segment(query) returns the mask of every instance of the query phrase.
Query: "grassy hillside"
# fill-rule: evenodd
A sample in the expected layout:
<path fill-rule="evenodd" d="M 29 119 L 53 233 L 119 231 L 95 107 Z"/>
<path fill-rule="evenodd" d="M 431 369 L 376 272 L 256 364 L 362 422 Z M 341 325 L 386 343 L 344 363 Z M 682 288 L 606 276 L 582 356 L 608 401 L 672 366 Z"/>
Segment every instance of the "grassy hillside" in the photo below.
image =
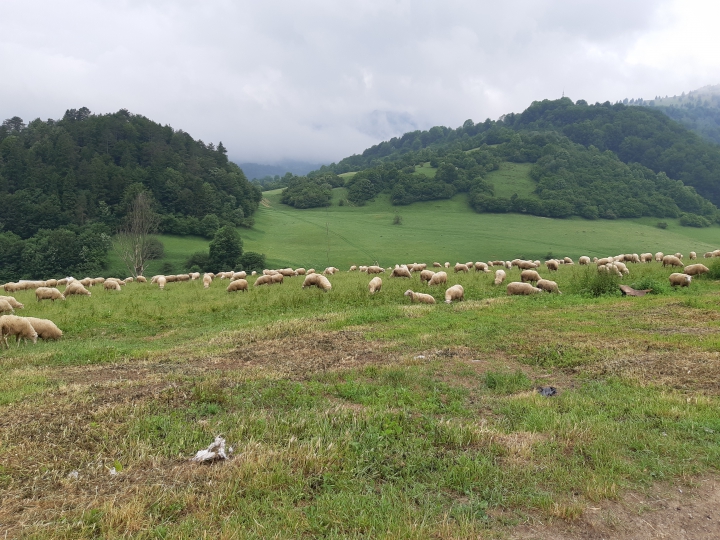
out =
<path fill-rule="evenodd" d="M 591 220 L 577 219 L 560 220 L 515 214 L 478 214 L 469 209 L 465 195 L 459 195 L 450 200 L 415 203 L 405 207 L 391 206 L 385 194 L 363 207 L 338 206 L 337 201 L 344 197 L 344 188 L 333 189 L 333 206 L 321 209 L 297 210 L 279 203 L 280 191 L 264 192 L 268 206 L 260 205 L 254 229 L 241 231 L 246 250 L 262 252 L 268 256 L 268 266 L 326 266 L 331 264 L 342 268 L 351 264 L 366 264 L 376 261 L 385 266 L 400 262 L 425 261 L 451 262 L 472 260 L 511 259 L 516 257 L 541 258 L 549 253 L 576 258 L 582 255 L 599 256 L 624 252 L 662 251 L 667 252 L 702 252 L 717 248 L 720 243 L 719 227 L 699 229 L 678 226 L 677 220 L 666 220 L 668 228 L 663 230 L 656 227 L 657 218 L 644 218 L 632 220 Z M 523 165 L 511 165 L 494 173 L 509 178 L 510 172 L 523 172 Z M 515 181 L 496 185 L 501 189 L 521 189 L 522 177 L 518 174 Z M 393 225 L 394 215 L 401 215 L 402 225 Z"/>

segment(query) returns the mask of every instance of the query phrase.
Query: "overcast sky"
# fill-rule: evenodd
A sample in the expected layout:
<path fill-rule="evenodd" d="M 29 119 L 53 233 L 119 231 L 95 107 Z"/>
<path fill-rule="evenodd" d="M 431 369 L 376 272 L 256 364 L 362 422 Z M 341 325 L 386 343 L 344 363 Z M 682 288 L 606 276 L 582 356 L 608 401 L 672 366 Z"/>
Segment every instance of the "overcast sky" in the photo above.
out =
<path fill-rule="evenodd" d="M 61 118 L 67 108 L 88 107 L 93 113 L 109 113 L 124 108 L 209 142 L 223 141 L 232 160 L 270 163 L 287 158 L 321 162 L 336 161 L 395 135 L 440 124 L 456 128 L 469 118 L 476 122 L 525 109 L 532 101 L 566 96 L 591 102 L 676 94 L 720 81 L 720 2 L 693 0 L 512 0 L 374 1 L 283 1 L 179 0 L 174 1 L 0 0 L 0 67 L 0 117 L 22 116 L 23 120 Z"/>

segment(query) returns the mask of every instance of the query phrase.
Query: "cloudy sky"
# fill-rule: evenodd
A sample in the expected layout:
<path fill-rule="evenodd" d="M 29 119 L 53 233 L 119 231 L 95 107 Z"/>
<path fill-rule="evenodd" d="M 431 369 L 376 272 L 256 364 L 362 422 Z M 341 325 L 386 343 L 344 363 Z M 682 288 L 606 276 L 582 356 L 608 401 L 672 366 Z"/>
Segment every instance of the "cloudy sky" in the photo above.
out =
<path fill-rule="evenodd" d="M 86 106 L 95 113 L 109 113 L 125 108 L 209 142 L 223 141 L 233 160 L 272 163 L 285 159 L 325 162 L 335 161 L 394 135 L 439 124 L 456 127 L 470 117 L 476 122 L 525 109 L 533 100 L 566 96 L 591 102 L 676 94 L 720 81 L 720 34 L 715 27 L 720 17 L 720 2 L 693 0 L 492 0 L 395 1 L 287 0 L 245 1 L 217 0 L 117 0 L 113 2 L 84 0 L 0 0 L 0 67 L 0 117 L 60 118 L 66 109 Z"/>

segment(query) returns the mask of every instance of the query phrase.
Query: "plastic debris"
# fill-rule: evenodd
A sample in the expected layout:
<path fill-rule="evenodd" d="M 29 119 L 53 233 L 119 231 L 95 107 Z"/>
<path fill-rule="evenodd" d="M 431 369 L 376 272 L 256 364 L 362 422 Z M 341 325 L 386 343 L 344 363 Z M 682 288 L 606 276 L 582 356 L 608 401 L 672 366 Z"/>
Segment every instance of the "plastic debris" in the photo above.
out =
<path fill-rule="evenodd" d="M 73 480 L 77 480 L 79 477 L 79 473 L 77 470 L 73 470 L 68 474 L 68 478 Z"/>
<path fill-rule="evenodd" d="M 231 447 L 226 454 L 225 447 L 226 442 L 224 438 L 217 436 L 212 444 L 210 444 L 205 450 L 199 450 L 196 454 L 190 461 L 201 463 L 228 459 L 233 450 Z"/>
<path fill-rule="evenodd" d="M 545 386 L 547 387 L 542 387 L 538 388 L 539 393 L 543 396 L 545 397 L 549 397 L 557 395 L 557 390 L 555 387 L 551 386 Z"/>

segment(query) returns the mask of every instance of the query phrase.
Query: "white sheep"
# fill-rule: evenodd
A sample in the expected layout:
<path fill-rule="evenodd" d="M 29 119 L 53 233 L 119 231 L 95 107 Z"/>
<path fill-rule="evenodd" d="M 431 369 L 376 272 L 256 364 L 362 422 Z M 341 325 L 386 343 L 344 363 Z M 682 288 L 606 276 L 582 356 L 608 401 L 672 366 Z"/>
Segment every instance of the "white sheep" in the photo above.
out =
<path fill-rule="evenodd" d="M 30 323 L 40 339 L 47 340 L 56 340 L 62 337 L 63 333 L 51 320 L 32 317 L 26 317 L 25 319 Z"/>
<path fill-rule="evenodd" d="M 433 286 L 445 283 L 447 283 L 447 273 L 443 271 L 434 274 L 428 283 L 428 286 Z"/>
<path fill-rule="evenodd" d="M 500 269 L 496 270 L 495 275 L 494 285 L 499 285 L 503 283 L 506 278 L 506 273 L 503 269 Z"/>
<path fill-rule="evenodd" d="M 14 314 L 14 308 L 7 300 L 1 299 L 0 300 L 0 313 L 3 313 L 8 312 L 12 314 Z"/>
<path fill-rule="evenodd" d="M 226 289 L 227 292 L 234 292 L 239 291 L 248 292 L 248 282 L 244 279 L 238 279 L 231 282 Z"/>
<path fill-rule="evenodd" d="M 487 264 L 479 261 L 474 263 L 474 268 L 476 272 L 480 272 L 489 273 L 490 271 Z"/>
<path fill-rule="evenodd" d="M 158 276 L 156 282 L 158 285 L 160 290 L 164 290 L 167 280 L 165 276 Z"/>
<path fill-rule="evenodd" d="M 35 292 L 36 296 L 38 302 L 49 299 L 53 302 L 58 299 L 65 300 L 65 296 L 56 288 L 42 287 L 38 287 Z"/>
<path fill-rule="evenodd" d="M 408 268 L 400 267 L 396 267 L 398 268 L 394 268 L 390 276 L 390 277 L 394 277 L 411 278 L 411 274 Z"/>
<path fill-rule="evenodd" d="M 554 281 L 544 279 L 540 279 L 537 283 L 537 288 L 549 292 L 553 293 L 562 294 L 559 290 L 557 283 Z"/>
<path fill-rule="evenodd" d="M 385 269 L 377 265 L 367 266 L 367 273 L 370 274 L 375 274 L 384 273 Z"/>
<path fill-rule="evenodd" d="M 664 267 L 668 265 L 675 267 L 676 266 L 684 267 L 684 265 L 681 261 L 677 256 L 669 255 L 667 255 L 662 258 L 662 263 L 663 267 Z"/>
<path fill-rule="evenodd" d="M 86 289 L 81 283 L 77 281 L 73 281 L 67 285 L 63 293 L 66 297 L 74 295 L 80 295 L 91 296 L 91 292 Z"/>
<path fill-rule="evenodd" d="M 248 274 L 244 271 L 239 271 L 241 272 L 236 272 L 230 277 L 231 281 L 234 281 L 240 279 L 246 279 L 247 275 Z"/>
<path fill-rule="evenodd" d="M 138 283 L 147 283 L 147 279 L 143 276 L 140 275 L 139 277 L 138 275 L 136 279 Z"/>
<path fill-rule="evenodd" d="M 0 316 L 0 338 L 9 350 L 9 345 L 7 340 L 8 336 L 16 335 L 18 347 L 21 339 L 26 340 L 31 339 L 35 345 L 37 342 L 38 334 L 30 323 L 26 318 L 13 315 Z"/>
<path fill-rule="evenodd" d="M 574 265 L 574 264 L 573 260 L 569 257 L 564 257 L 563 262 L 564 260 L 564 264 L 570 265 Z"/>
<path fill-rule="evenodd" d="M 460 263 L 456 263 L 454 267 L 454 271 L 455 273 L 462 272 L 467 273 L 469 270 L 468 266 L 465 264 Z"/>
<path fill-rule="evenodd" d="M 582 265 L 589 265 L 591 261 L 589 257 L 587 256 L 581 256 L 579 259 L 579 264 Z"/>
<path fill-rule="evenodd" d="M 440 268 L 442 267 L 441 263 L 437 262 L 433 262 L 433 267 Z"/>
<path fill-rule="evenodd" d="M 333 288 L 330 282 L 323 274 L 314 274 L 306 276 L 302 286 L 303 289 L 307 287 L 314 286 L 326 292 L 330 291 Z"/>
<path fill-rule="evenodd" d="M 446 269 L 450 267 L 450 263 L 446 261 L 444 264 L 444 266 Z"/>
<path fill-rule="evenodd" d="M 432 278 L 435 274 L 436 273 L 430 270 L 422 270 L 420 273 L 420 279 L 421 283 L 428 283 Z"/>
<path fill-rule="evenodd" d="M 643 263 L 647 263 L 652 262 L 653 258 L 653 257 L 652 253 L 642 253 L 640 256 L 640 261 Z"/>
<path fill-rule="evenodd" d="M 0 296 L 0 300 L 5 300 L 12 308 L 17 309 L 23 309 L 24 305 L 11 296 Z"/>
<path fill-rule="evenodd" d="M 560 268 L 559 267 L 558 261 L 551 259 L 552 260 L 548 260 L 544 263 L 549 271 L 556 271 Z"/>
<path fill-rule="evenodd" d="M 368 287 L 370 295 L 371 294 L 375 294 L 375 293 L 380 291 L 382 286 L 382 279 L 377 276 L 373 278 L 369 281 Z"/>
<path fill-rule="evenodd" d="M 446 290 L 445 295 L 445 303 L 449 304 L 455 301 L 462 301 L 464 298 L 464 290 L 461 284 L 456 284 Z"/>
<path fill-rule="evenodd" d="M 208 289 L 213 280 L 210 274 L 206 272 L 203 276 L 203 288 Z"/>
<path fill-rule="evenodd" d="M 692 251 L 689 254 L 689 259 L 694 260 L 698 259 L 697 258 L 697 256 L 696 252 Z"/>
<path fill-rule="evenodd" d="M 521 282 L 536 282 L 542 279 L 538 272 L 534 270 L 523 270 L 521 273 Z"/>
<path fill-rule="evenodd" d="M 507 295 L 530 295 L 540 293 L 542 293 L 542 289 L 533 286 L 529 283 L 521 282 L 512 282 L 507 285 Z"/>
<path fill-rule="evenodd" d="M 436 302 L 434 297 L 428 294 L 422 293 L 418 293 L 411 290 L 407 290 L 403 295 L 410 297 L 412 303 L 418 303 L 435 304 Z"/>
<path fill-rule="evenodd" d="M 694 264 L 684 267 L 683 273 L 693 276 L 705 274 L 705 273 L 709 272 L 709 268 L 702 264 Z"/>
<path fill-rule="evenodd" d="M 663 252 L 657 252 L 655 255 L 655 261 L 658 262 L 662 262 L 664 256 Z"/>
<path fill-rule="evenodd" d="M 271 285 L 274 283 L 272 278 L 274 277 L 271 275 L 262 275 L 258 277 L 254 283 L 255 288 L 256 287 L 264 285 Z"/>
<path fill-rule="evenodd" d="M 684 287 L 689 286 L 692 280 L 692 276 L 682 273 L 672 273 L 669 277 L 670 284 L 674 287 L 676 286 L 680 286 Z"/>
<path fill-rule="evenodd" d="M 112 279 L 109 279 L 104 282 L 103 286 L 106 291 L 113 290 L 121 291 L 121 287 L 120 283 Z"/>
<path fill-rule="evenodd" d="M 683 254 L 678 252 L 679 253 L 675 253 L 675 257 L 676 257 L 681 260 L 683 259 Z"/>

